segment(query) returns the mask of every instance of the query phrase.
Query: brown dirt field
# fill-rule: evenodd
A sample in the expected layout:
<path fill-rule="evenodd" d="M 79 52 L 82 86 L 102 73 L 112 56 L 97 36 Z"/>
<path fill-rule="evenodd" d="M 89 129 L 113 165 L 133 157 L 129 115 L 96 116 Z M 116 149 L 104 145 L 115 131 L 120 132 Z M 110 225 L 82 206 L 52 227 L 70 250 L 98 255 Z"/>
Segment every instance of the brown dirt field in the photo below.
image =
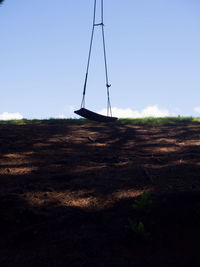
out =
<path fill-rule="evenodd" d="M 84 125 L 52 124 L 42 124 L 12 125 L 0 125 L 0 267 L 13 267 L 48 267 L 83 266 L 87 267 L 120 266 L 153 266 L 157 267 L 200 266 L 199 252 L 200 230 L 200 126 L 166 126 L 100 125 L 88 124 Z M 141 196 L 144 192 L 151 192 L 153 204 L 149 213 L 145 214 L 131 207 L 135 199 Z M 129 229 L 130 220 L 137 224 L 141 221 L 152 237 L 147 240 Z"/>

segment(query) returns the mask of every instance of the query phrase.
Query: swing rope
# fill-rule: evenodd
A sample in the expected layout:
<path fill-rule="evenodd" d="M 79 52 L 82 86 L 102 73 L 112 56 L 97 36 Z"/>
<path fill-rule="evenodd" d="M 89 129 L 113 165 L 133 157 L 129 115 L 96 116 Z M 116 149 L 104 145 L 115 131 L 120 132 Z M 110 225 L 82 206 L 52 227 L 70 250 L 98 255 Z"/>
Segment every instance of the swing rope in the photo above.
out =
<path fill-rule="evenodd" d="M 101 21 L 100 23 L 96 23 L 96 18 L 97 4 L 97 0 L 94 0 L 94 7 L 93 22 L 91 38 L 90 43 L 88 59 L 87 64 L 85 79 L 84 85 L 83 94 L 81 105 L 81 108 L 85 108 L 85 98 L 87 86 L 88 77 L 90 64 L 91 58 L 92 49 L 94 37 L 95 27 L 100 26 L 101 28 L 103 44 L 104 61 L 105 67 L 106 84 L 107 92 L 107 116 L 109 116 L 109 113 L 112 118 L 112 111 L 110 99 L 110 90 L 111 84 L 109 84 L 108 71 L 107 61 L 106 48 L 105 36 L 104 27 L 104 4 L 103 0 L 101 0 Z"/>

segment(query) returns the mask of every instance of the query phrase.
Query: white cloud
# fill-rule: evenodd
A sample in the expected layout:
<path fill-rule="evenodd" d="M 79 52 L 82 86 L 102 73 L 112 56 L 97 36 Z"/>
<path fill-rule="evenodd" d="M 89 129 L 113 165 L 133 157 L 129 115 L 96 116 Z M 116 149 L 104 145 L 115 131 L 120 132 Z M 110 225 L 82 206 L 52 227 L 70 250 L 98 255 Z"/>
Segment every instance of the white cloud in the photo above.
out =
<path fill-rule="evenodd" d="M 74 112 L 75 108 L 74 106 L 70 105 L 68 106 L 67 106 L 63 112 L 64 113 L 62 113 L 58 115 L 54 115 L 52 118 L 57 119 L 61 119 L 74 118 L 75 116 Z"/>
<path fill-rule="evenodd" d="M 194 110 L 196 113 L 200 113 L 200 107 L 195 107 Z"/>
<path fill-rule="evenodd" d="M 23 116 L 19 113 L 11 113 L 5 112 L 1 114 L 0 115 L 0 120 L 19 120 L 23 119 Z"/>
<path fill-rule="evenodd" d="M 170 114 L 168 110 L 166 109 L 161 109 L 156 105 L 152 106 L 149 106 L 144 109 L 140 111 L 136 110 L 133 110 L 129 108 L 125 109 L 115 108 L 117 107 L 112 108 L 113 117 L 114 116 L 115 116 L 119 118 L 134 118 L 151 117 L 163 117 L 170 116 Z M 107 111 L 108 110 L 104 109 L 99 112 L 99 113 L 103 115 L 107 115 Z"/>
<path fill-rule="evenodd" d="M 73 112 L 78 109 L 80 109 L 76 107 L 75 109 L 75 106 L 71 105 L 67 107 L 67 116 L 68 118 L 72 118 L 75 119 L 80 117 Z"/>
<path fill-rule="evenodd" d="M 70 115 L 73 115 L 74 113 L 75 107 L 73 105 L 69 105 L 71 106 L 68 106 L 68 111 Z"/>
<path fill-rule="evenodd" d="M 66 116 L 63 114 L 62 114 L 55 116 L 55 119 L 66 119 Z"/>
<path fill-rule="evenodd" d="M 143 110 L 142 111 L 142 117 L 164 117 L 169 116 L 169 111 L 166 109 L 159 109 L 156 105 L 154 106 L 150 106 Z"/>

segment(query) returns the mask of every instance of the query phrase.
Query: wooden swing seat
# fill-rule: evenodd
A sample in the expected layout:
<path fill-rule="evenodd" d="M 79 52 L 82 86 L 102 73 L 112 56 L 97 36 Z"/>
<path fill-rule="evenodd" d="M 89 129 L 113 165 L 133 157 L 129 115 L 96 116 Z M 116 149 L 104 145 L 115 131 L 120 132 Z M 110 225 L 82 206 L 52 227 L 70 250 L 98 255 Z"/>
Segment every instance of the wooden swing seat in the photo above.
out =
<path fill-rule="evenodd" d="M 87 109 L 83 108 L 80 109 L 76 111 L 73 112 L 77 114 L 80 116 L 93 121 L 99 122 L 103 122 L 107 123 L 116 121 L 119 118 L 113 117 L 105 116 L 91 111 Z"/>

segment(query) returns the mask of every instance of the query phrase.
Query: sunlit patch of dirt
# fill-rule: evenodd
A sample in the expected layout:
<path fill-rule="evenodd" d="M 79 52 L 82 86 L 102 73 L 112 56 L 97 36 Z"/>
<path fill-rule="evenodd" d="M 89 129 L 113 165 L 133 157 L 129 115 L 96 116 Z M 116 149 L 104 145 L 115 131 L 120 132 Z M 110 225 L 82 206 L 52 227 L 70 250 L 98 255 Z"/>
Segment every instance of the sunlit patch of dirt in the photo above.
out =
<path fill-rule="evenodd" d="M 166 146 L 162 147 L 163 146 L 159 146 L 151 149 L 148 149 L 146 150 L 154 154 L 159 153 L 166 153 L 177 152 L 181 150 L 181 148 L 176 146 L 170 146 L 172 147 L 167 146 L 166 148 Z"/>
<path fill-rule="evenodd" d="M 71 191 L 59 192 L 45 192 L 28 193 L 25 197 L 24 199 L 31 205 L 36 206 L 49 206 L 47 205 L 53 206 L 57 205 L 55 206 L 77 207 L 87 209 L 94 208 L 98 209 L 98 204 L 100 200 L 96 197 L 92 196 L 86 196 L 91 194 L 91 192 L 80 190 L 82 191 L 76 192 Z"/>
<path fill-rule="evenodd" d="M 124 199 L 128 199 L 137 197 L 141 195 L 145 192 L 150 192 L 153 190 L 149 188 L 144 190 L 120 190 L 116 192 L 107 195 L 95 196 L 95 192 L 91 191 L 84 191 L 82 190 L 74 192 L 73 191 L 53 192 L 40 192 L 28 193 L 22 197 L 25 200 L 32 206 L 51 206 L 76 207 L 89 210 L 101 210 L 112 206 L 116 204 L 120 200 Z"/>
<path fill-rule="evenodd" d="M 88 145 L 94 147 L 107 147 L 107 144 L 95 142 L 92 143 Z"/>
<path fill-rule="evenodd" d="M 185 141 L 181 143 L 185 146 L 193 146 L 197 147 L 200 146 L 200 140 L 185 140 Z"/>
<path fill-rule="evenodd" d="M 35 167 L 20 167 L 18 168 L 14 167 L 10 167 L 5 169 L 0 169 L 0 174 L 3 175 L 7 175 L 11 176 L 10 175 L 14 176 L 21 175 L 27 175 L 37 170 L 39 168 Z"/>
<path fill-rule="evenodd" d="M 128 160 L 127 161 L 125 160 L 114 164 L 116 167 L 124 167 L 129 165 L 132 164 L 132 161 Z"/>
<path fill-rule="evenodd" d="M 133 141 L 128 141 L 130 142 L 127 142 L 124 146 L 125 149 L 129 149 L 135 145 L 137 143 Z"/>
<path fill-rule="evenodd" d="M 42 147 L 49 147 L 52 145 L 49 143 L 37 143 L 33 145 L 35 146 L 34 147 L 38 148 L 37 147 L 39 148 Z"/>
<path fill-rule="evenodd" d="M 114 194 L 114 198 L 117 200 L 121 199 L 134 198 L 140 196 L 145 192 L 151 192 L 153 191 L 153 187 L 151 188 L 150 188 L 143 190 L 121 190 L 115 193 Z"/>
<path fill-rule="evenodd" d="M 19 155 L 22 155 L 26 157 L 29 157 L 34 155 L 36 153 L 33 151 L 26 151 L 28 152 L 24 152 Z"/>
<path fill-rule="evenodd" d="M 6 154 L 5 153 L 4 158 L 11 159 L 11 160 L 14 159 L 14 160 L 19 159 L 24 159 L 27 157 L 25 155 L 16 153 L 8 153 L 10 154 Z"/>

